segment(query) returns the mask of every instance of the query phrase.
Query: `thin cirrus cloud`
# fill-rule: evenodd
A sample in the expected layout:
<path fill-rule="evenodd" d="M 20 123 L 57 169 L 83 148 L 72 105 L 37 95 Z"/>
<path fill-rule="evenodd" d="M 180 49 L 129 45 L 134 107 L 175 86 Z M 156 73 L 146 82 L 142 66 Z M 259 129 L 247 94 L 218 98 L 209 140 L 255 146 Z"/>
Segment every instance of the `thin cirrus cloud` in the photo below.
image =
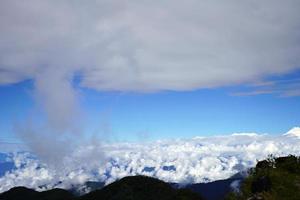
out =
<path fill-rule="evenodd" d="M 300 85 L 300 80 L 299 78 L 295 78 L 293 79 L 286 79 L 269 81 L 265 81 L 252 84 L 248 85 L 247 88 L 248 91 L 236 92 L 235 92 L 230 95 L 237 96 L 250 96 L 264 94 L 274 94 L 280 97 L 287 97 L 300 96 L 300 89 L 299 91 Z"/>

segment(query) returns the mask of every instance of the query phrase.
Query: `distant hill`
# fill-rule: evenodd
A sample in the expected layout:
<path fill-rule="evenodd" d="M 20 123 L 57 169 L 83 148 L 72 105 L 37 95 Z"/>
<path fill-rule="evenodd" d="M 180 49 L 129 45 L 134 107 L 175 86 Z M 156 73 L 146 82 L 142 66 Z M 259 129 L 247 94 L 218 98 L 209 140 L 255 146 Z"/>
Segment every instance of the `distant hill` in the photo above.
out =
<path fill-rule="evenodd" d="M 300 200 L 300 158 L 292 155 L 285 157 L 280 157 L 276 158 L 272 156 L 265 160 L 261 161 L 257 163 L 256 167 L 251 170 L 249 175 L 243 182 L 240 189 L 240 193 L 231 193 L 228 195 L 227 200 Z"/>
<path fill-rule="evenodd" d="M 244 176 L 238 173 L 232 177 L 231 178 L 222 180 L 214 181 L 206 183 L 199 183 L 193 184 L 183 185 L 176 183 L 167 183 L 170 184 L 173 188 L 180 189 L 188 189 L 196 193 L 197 193 L 205 199 L 208 200 L 224 200 L 225 196 L 233 190 L 232 186 L 230 185 L 234 182 L 237 181 L 241 182 L 244 178 Z M 78 194 L 81 194 L 85 191 L 79 189 L 81 188 L 85 188 L 89 190 L 87 191 L 92 191 L 103 188 L 105 184 L 104 182 L 95 182 L 89 181 L 84 184 L 84 187 L 80 187 L 80 188 L 77 187 L 71 188 L 71 190 L 70 191 L 78 196 Z"/>
<path fill-rule="evenodd" d="M 0 199 L 3 200 L 73 200 L 74 198 L 74 196 L 69 192 L 65 190 L 61 189 L 54 189 L 42 192 L 38 192 L 34 190 L 23 187 L 15 187 L 4 193 L 0 194 Z"/>
<path fill-rule="evenodd" d="M 157 179 L 149 177 L 143 176 L 132 176 L 130 177 L 126 177 L 107 186 L 99 190 L 96 190 L 85 195 L 80 197 L 80 200 L 89 200 L 100 199 L 107 200 L 111 199 L 112 200 L 186 200 L 202 200 L 199 195 L 189 190 L 185 189 L 175 189 L 169 184 Z"/>
<path fill-rule="evenodd" d="M 34 190 L 23 187 L 17 187 L 13 188 L 6 192 L 0 194 L 0 200 L 67 200 L 204 200 L 197 194 L 188 189 L 175 189 L 169 184 L 157 179 L 149 177 L 143 176 L 132 176 L 130 177 L 126 177 L 104 187 L 102 189 L 96 190 L 80 197 L 76 197 L 68 191 L 61 189 L 55 189 L 43 192 L 38 192 Z"/>
<path fill-rule="evenodd" d="M 14 163 L 12 161 L 8 161 L 8 155 L 4 153 L 1 153 L 0 151 L 0 177 L 4 175 L 7 172 L 15 168 Z"/>
<path fill-rule="evenodd" d="M 190 189 L 195 192 L 201 195 L 204 199 L 209 200 L 223 200 L 228 193 L 232 192 L 233 188 L 232 190 L 231 184 L 235 181 L 240 181 L 244 179 L 240 177 L 238 178 L 230 178 L 228 179 L 215 181 L 207 183 L 202 183 L 192 184 L 185 186 L 185 188 Z"/>
<path fill-rule="evenodd" d="M 14 169 L 14 163 L 12 162 L 0 162 L 0 177 L 4 175 L 5 175 L 5 173 L 13 169 Z"/>

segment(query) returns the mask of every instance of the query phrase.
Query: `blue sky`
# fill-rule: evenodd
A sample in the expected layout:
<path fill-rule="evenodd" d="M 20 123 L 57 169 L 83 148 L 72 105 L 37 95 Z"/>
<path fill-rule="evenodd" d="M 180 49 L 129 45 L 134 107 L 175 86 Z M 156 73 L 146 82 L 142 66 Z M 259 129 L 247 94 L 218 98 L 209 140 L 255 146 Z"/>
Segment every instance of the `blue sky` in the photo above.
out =
<path fill-rule="evenodd" d="M 202 1 L 142 1 L 136 0 L 120 2 L 108 1 L 69 1 L 63 0 L 58 3 L 50 0 L 21 3 L 13 1 L 0 1 L 0 12 L 4 15 L 0 19 L 0 139 L 6 141 L 19 141 L 14 135 L 15 127 L 26 130 L 29 123 L 34 131 L 23 135 L 23 140 L 29 144 L 35 144 L 35 138 L 46 137 L 59 140 L 65 137 L 63 133 L 77 141 L 79 137 L 71 132 L 83 132 L 86 136 L 97 135 L 113 140 L 152 140 L 170 138 L 187 138 L 204 135 L 229 134 L 235 132 L 251 132 L 277 134 L 283 133 L 295 126 L 299 126 L 300 66 L 300 33 L 299 19 L 300 1 L 241 1 L 220 2 L 216 0 Z"/>
<path fill-rule="evenodd" d="M 294 96 L 284 97 L 277 93 L 273 93 L 250 95 L 243 92 L 247 91 L 258 90 L 256 86 L 238 86 L 207 89 L 201 89 L 193 91 L 183 91 L 179 92 L 171 91 L 165 91 L 148 93 L 126 92 L 101 92 L 91 89 L 82 88 L 78 86 L 78 80 L 73 85 L 79 89 L 80 99 L 80 106 L 84 113 L 84 134 L 91 136 L 92 135 L 105 136 L 112 140 L 123 141 L 155 140 L 159 139 L 176 138 L 190 138 L 196 136 L 206 136 L 224 134 L 229 134 L 239 132 L 249 132 L 279 134 L 284 133 L 293 127 L 300 125 L 300 96 Z M 1 114 L 0 119 L 1 141 L 20 141 L 14 134 L 14 125 L 38 112 L 34 96 L 34 81 L 24 81 L 16 84 L 0 87 L 0 106 Z M 284 76 L 271 77 L 268 81 L 277 82 L 272 89 L 275 91 L 279 88 L 289 89 L 292 84 L 299 83 L 298 77 L 300 73 L 297 71 Z M 40 120 L 38 116 L 31 120 Z M 242 95 L 236 95 L 236 93 L 243 93 Z"/>

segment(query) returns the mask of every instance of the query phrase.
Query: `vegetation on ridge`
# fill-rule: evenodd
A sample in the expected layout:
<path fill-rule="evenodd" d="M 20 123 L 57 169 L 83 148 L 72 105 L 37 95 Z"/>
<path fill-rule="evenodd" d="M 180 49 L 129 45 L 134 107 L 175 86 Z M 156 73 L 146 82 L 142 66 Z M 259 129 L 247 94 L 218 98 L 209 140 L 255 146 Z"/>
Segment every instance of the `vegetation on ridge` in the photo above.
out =
<path fill-rule="evenodd" d="M 241 185 L 240 192 L 238 193 L 231 193 L 227 196 L 227 200 L 300 200 L 300 158 L 292 155 L 285 157 L 280 157 L 276 158 L 271 155 L 266 160 L 260 161 L 257 163 L 256 167 L 250 170 L 249 176 L 245 179 Z"/>

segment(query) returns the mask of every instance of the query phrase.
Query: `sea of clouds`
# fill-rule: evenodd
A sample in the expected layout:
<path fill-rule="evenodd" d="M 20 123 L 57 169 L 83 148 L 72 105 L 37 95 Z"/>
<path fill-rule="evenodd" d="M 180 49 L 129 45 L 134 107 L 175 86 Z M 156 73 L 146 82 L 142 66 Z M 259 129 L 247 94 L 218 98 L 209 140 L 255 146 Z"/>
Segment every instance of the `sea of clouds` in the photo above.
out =
<path fill-rule="evenodd" d="M 4 166 L 4 163 L 13 163 L 14 167 L 6 172 L 0 179 L 0 193 L 16 186 L 25 186 L 39 190 L 43 190 L 50 189 L 54 187 L 65 188 L 79 187 L 88 181 L 102 181 L 107 184 L 112 182 L 125 176 L 141 174 L 158 178 L 168 182 L 175 182 L 184 184 L 189 183 L 197 183 L 225 179 L 229 178 L 239 172 L 244 171 L 255 165 L 257 161 L 265 158 L 271 154 L 276 156 L 280 156 L 292 154 L 299 155 L 300 149 L 300 128 L 293 128 L 286 134 L 274 136 L 275 135 L 248 133 L 242 133 L 223 136 L 198 137 L 190 139 L 182 139 L 150 142 L 146 143 L 114 143 L 97 145 L 93 144 L 81 146 L 76 149 L 60 163 L 60 166 L 53 166 L 43 163 L 37 156 L 33 155 L 29 152 L 8 152 L 2 153 L 2 157 L 0 161 L 0 166 Z"/>

